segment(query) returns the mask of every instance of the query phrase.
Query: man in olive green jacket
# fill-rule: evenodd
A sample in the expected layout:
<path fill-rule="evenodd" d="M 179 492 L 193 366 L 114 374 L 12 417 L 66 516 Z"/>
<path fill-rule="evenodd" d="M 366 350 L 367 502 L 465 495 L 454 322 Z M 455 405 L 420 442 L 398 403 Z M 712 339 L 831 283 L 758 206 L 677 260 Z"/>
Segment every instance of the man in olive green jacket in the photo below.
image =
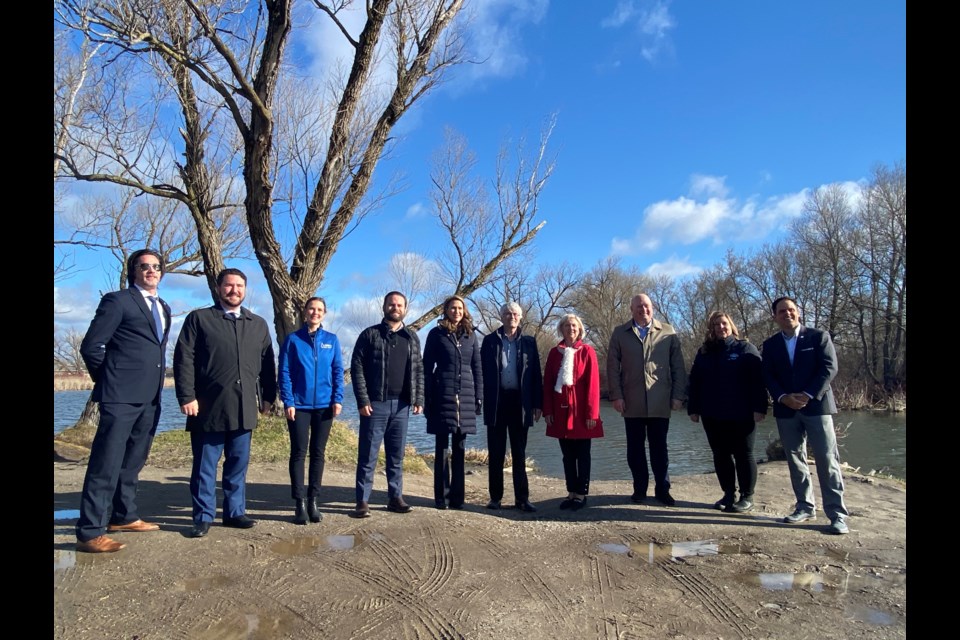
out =
<path fill-rule="evenodd" d="M 655 497 L 666 506 L 673 506 L 675 501 L 669 493 L 670 485 L 668 470 L 667 435 L 671 410 L 680 410 L 686 396 L 687 376 L 679 338 L 672 326 L 653 319 L 653 305 L 648 295 L 640 294 L 631 299 L 632 320 L 614 329 L 610 342 L 607 359 L 607 376 L 610 398 L 614 407 L 624 418 L 626 433 L 628 463 L 633 476 L 632 502 L 640 503 L 645 501 L 649 478 L 644 441 L 649 437 L 650 461 L 655 481 Z"/>

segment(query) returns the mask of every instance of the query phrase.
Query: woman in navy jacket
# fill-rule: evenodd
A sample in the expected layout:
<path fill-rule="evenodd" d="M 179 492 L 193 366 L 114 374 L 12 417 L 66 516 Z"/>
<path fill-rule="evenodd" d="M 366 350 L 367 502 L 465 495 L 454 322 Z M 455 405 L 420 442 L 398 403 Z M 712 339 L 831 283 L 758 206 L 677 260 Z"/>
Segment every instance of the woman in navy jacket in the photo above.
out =
<path fill-rule="evenodd" d="M 295 504 L 295 524 L 306 525 L 308 516 L 311 522 L 319 522 L 322 518 L 317 502 L 323 474 L 325 450 L 333 420 L 342 411 L 343 389 L 343 369 L 341 349 L 337 336 L 323 329 L 322 323 L 326 310 L 325 301 L 318 296 L 307 300 L 303 311 L 304 325 L 297 331 L 288 335 L 280 349 L 278 384 L 287 419 L 291 445 L 289 464 L 292 493 Z M 309 475 L 309 487 L 304 487 L 304 462 L 308 447 L 310 456 Z"/>
<path fill-rule="evenodd" d="M 427 336 L 423 354 L 425 389 L 425 403 L 424 412 L 427 422 L 427 432 L 436 437 L 434 480 L 435 503 L 436 509 L 446 509 L 448 499 L 450 508 L 461 509 L 465 498 L 465 437 L 476 432 L 476 415 L 480 414 L 482 406 L 482 377 L 480 344 L 473 327 L 472 319 L 462 298 L 456 295 L 445 299 L 443 306 L 443 317 Z M 445 453 L 449 443 L 452 449 L 451 458 L 448 463 Z"/>
<path fill-rule="evenodd" d="M 727 512 L 744 512 L 753 509 L 752 499 L 757 478 L 757 466 L 753 452 L 756 431 L 754 423 L 764 420 L 768 404 L 767 394 L 762 375 L 760 354 L 754 345 L 739 338 L 738 330 L 728 314 L 717 310 L 709 316 L 706 338 L 696 355 L 689 377 L 688 414 L 693 422 L 702 422 L 713 453 L 715 470 L 724 495 L 714 506 Z M 734 503 L 736 487 L 739 480 L 740 500 Z"/>

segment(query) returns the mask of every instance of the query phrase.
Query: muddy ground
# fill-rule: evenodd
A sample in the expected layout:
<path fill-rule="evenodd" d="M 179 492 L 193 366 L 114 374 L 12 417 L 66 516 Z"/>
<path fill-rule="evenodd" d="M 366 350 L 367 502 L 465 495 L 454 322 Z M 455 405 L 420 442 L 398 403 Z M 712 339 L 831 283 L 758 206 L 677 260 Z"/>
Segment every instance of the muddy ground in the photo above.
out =
<path fill-rule="evenodd" d="M 405 496 L 416 509 L 405 516 L 385 511 L 385 477 L 378 472 L 370 519 L 356 520 L 347 515 L 354 505 L 353 469 L 328 468 L 324 476 L 323 523 L 294 526 L 286 465 L 254 465 L 248 475 L 248 514 L 260 520 L 257 528 L 241 531 L 215 525 L 203 540 L 184 537 L 190 526 L 189 469 L 145 468 L 141 476 L 140 501 L 142 517 L 161 524 L 160 532 L 117 534 L 128 546 L 115 554 L 76 554 L 73 528 L 76 516 L 54 521 L 54 638 L 130 639 L 415 638 L 595 639 L 662 638 L 906 638 L 906 490 L 900 482 L 846 474 L 850 535 L 825 535 L 826 518 L 795 526 L 777 522 L 793 505 L 786 464 L 761 464 L 754 513 L 728 516 L 711 508 L 721 493 L 713 475 L 674 477 L 675 508 L 629 503 L 629 482 L 594 482 L 587 509 L 573 513 L 557 509 L 565 493 L 563 480 L 531 475 L 531 499 L 540 510 L 530 515 L 511 509 L 487 511 L 487 469 L 473 468 L 467 477 L 467 506 L 461 511 L 433 509 L 432 476 L 406 476 Z M 78 509 L 84 460 L 54 462 L 54 511 Z"/>

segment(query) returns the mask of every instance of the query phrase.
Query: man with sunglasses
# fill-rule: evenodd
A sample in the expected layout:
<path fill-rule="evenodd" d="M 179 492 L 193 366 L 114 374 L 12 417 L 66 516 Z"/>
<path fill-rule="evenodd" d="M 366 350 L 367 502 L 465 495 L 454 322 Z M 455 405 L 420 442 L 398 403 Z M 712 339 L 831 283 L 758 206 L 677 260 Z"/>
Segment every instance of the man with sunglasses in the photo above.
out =
<path fill-rule="evenodd" d="M 92 445 L 81 495 L 80 514 L 76 527 L 77 551 L 94 553 L 115 552 L 126 545 L 108 537 L 105 533 L 157 531 L 160 526 L 141 520 L 135 502 L 139 473 L 147 459 L 160 416 L 160 400 L 165 370 L 165 350 L 171 322 L 170 306 L 159 297 L 157 289 L 163 274 L 164 262 L 161 254 L 149 249 L 142 249 L 132 253 L 126 263 L 128 288 L 104 294 L 81 344 L 81 355 L 94 383 L 93 400 L 100 403 L 100 419 Z"/>

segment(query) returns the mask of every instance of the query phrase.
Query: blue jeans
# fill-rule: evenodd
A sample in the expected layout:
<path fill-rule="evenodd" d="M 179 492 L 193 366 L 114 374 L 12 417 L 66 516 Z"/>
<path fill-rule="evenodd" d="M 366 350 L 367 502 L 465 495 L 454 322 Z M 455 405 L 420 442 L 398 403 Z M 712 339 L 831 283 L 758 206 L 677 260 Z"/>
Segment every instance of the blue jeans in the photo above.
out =
<path fill-rule="evenodd" d="M 668 492 L 671 485 L 668 472 L 667 436 L 669 425 L 669 418 L 636 418 L 624 417 L 627 446 L 627 454 L 628 464 L 633 476 L 633 492 L 645 497 L 647 491 L 649 476 L 645 446 L 645 441 L 649 438 L 650 461 L 655 481 L 655 494 Z"/>
<path fill-rule="evenodd" d="M 806 461 L 808 441 L 812 449 L 821 491 L 824 512 L 830 520 L 849 515 L 843 500 L 844 487 L 832 416 L 806 416 L 797 411 L 793 417 L 776 419 L 780 437 L 787 459 L 792 484 L 796 499 L 796 509 L 814 513 L 815 505 L 809 468 Z"/>
<path fill-rule="evenodd" d="M 379 450 L 382 442 L 385 448 L 386 470 L 389 500 L 402 497 L 402 468 L 410 405 L 397 399 L 383 401 L 371 401 L 372 415 L 368 417 L 360 416 L 357 472 L 356 473 L 356 502 L 368 502 L 371 495 Z"/>
<path fill-rule="evenodd" d="M 234 430 L 223 432 L 190 431 L 193 460 L 190 485 L 193 508 L 193 521 L 197 523 L 214 521 L 216 513 L 216 481 L 217 465 L 222 453 L 224 456 L 222 487 L 224 496 L 222 509 L 224 518 L 235 518 L 245 514 L 245 480 L 249 459 L 252 430 Z"/>

